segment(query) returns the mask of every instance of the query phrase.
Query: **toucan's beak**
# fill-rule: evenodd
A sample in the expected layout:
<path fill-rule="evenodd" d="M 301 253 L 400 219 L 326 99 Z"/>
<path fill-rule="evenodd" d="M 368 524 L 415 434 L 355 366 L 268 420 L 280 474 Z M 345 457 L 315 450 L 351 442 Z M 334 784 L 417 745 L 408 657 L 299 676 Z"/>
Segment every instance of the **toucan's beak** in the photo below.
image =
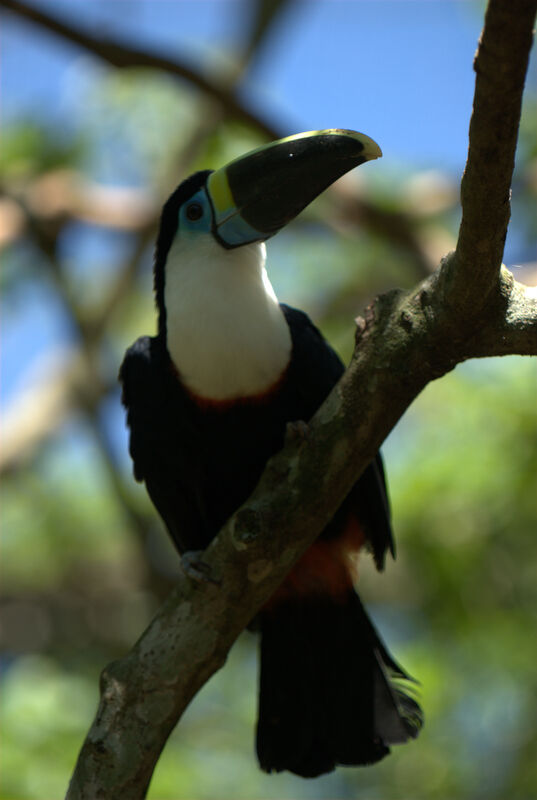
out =
<path fill-rule="evenodd" d="M 224 247 L 231 248 L 269 238 L 295 217 L 317 196 L 344 173 L 369 160 L 379 158 L 382 154 L 379 146 L 368 136 L 349 130 L 329 129 L 304 133 L 278 140 L 248 153 L 211 174 L 207 182 L 207 191 L 213 207 L 214 219 L 213 233 Z"/>

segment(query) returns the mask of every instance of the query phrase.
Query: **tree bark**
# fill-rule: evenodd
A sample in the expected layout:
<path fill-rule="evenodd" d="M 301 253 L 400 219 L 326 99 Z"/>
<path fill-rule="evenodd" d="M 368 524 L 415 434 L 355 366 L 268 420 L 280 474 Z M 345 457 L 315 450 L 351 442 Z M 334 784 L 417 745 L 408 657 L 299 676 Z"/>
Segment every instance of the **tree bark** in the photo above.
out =
<path fill-rule="evenodd" d="M 357 321 L 356 348 L 347 372 L 307 427 L 290 425 L 284 449 L 270 460 L 258 486 L 203 554 L 215 583 L 194 583 L 184 576 L 129 655 L 103 670 L 99 709 L 80 753 L 67 795 L 70 800 L 129 797 L 143 798 L 163 746 L 188 703 L 203 684 L 224 662 L 229 648 L 252 617 L 275 590 L 295 561 L 319 534 L 401 415 L 429 381 L 439 377 L 467 358 L 514 353 L 537 355 L 537 294 L 517 283 L 501 263 L 509 215 L 509 196 L 521 102 L 537 4 L 537 0 L 490 0 L 475 65 L 477 75 L 468 160 L 462 184 L 462 222 L 456 251 L 445 258 L 438 271 L 409 292 L 395 290 L 378 298 Z"/>

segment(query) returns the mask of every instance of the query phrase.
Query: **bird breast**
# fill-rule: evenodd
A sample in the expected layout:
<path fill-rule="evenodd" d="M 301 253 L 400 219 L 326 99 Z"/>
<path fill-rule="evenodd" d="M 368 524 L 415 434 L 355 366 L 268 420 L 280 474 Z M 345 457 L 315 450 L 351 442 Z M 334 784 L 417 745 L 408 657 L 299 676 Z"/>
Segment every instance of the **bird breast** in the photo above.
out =
<path fill-rule="evenodd" d="M 265 270 L 265 244 L 253 244 L 229 250 L 223 248 L 208 234 L 202 237 L 176 237 L 166 260 L 165 289 L 167 348 L 182 380 L 190 392 L 205 400 L 226 401 L 265 394 L 279 381 L 288 366 L 291 355 L 291 338 L 290 331 Z"/>

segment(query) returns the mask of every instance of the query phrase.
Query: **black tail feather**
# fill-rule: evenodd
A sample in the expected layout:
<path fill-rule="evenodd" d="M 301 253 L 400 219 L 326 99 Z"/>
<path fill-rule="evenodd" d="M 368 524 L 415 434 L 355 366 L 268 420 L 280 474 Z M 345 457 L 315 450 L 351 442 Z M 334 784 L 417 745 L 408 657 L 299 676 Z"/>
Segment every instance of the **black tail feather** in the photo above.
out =
<path fill-rule="evenodd" d="M 374 763 L 389 753 L 389 746 L 417 737 L 423 723 L 423 715 L 418 703 L 404 691 L 404 682 L 411 679 L 390 656 L 369 619 L 357 595 L 351 591 L 342 602 L 320 597 L 286 602 L 264 613 L 262 619 L 261 663 L 257 752 L 261 767 L 267 772 L 288 770 L 304 777 L 314 777 L 334 769 L 336 765 L 362 765 Z"/>

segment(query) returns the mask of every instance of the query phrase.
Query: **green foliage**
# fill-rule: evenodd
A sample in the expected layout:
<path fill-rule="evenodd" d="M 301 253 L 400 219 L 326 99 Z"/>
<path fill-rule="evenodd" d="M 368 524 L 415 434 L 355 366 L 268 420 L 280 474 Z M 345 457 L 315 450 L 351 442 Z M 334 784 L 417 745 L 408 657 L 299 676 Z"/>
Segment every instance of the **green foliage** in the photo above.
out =
<path fill-rule="evenodd" d="M 4 728 L 3 741 L 2 797 L 8 800 L 25 800 L 31 798 L 59 797 L 64 795 L 69 773 L 76 757 L 85 722 L 93 714 L 97 698 L 97 686 L 94 680 L 66 669 L 55 659 L 35 655 L 20 658 L 9 668 L 3 682 L 2 720 Z"/>
<path fill-rule="evenodd" d="M 30 176 L 34 177 L 53 169 L 73 166 L 80 163 L 85 149 L 84 137 L 71 136 L 63 131 L 59 136 L 57 130 L 31 118 L 6 127 L 2 135 L 2 147 L 0 151 L 0 180 L 24 179 Z"/>
<path fill-rule="evenodd" d="M 2 549 L 3 589 L 14 595 L 46 590 L 61 584 L 77 562 L 87 561 L 119 562 L 127 558 L 132 544 L 122 522 L 120 510 L 103 474 L 98 451 L 79 428 L 67 425 L 62 435 L 44 451 L 34 468 L 4 481 L 2 510 L 3 524 Z"/>

